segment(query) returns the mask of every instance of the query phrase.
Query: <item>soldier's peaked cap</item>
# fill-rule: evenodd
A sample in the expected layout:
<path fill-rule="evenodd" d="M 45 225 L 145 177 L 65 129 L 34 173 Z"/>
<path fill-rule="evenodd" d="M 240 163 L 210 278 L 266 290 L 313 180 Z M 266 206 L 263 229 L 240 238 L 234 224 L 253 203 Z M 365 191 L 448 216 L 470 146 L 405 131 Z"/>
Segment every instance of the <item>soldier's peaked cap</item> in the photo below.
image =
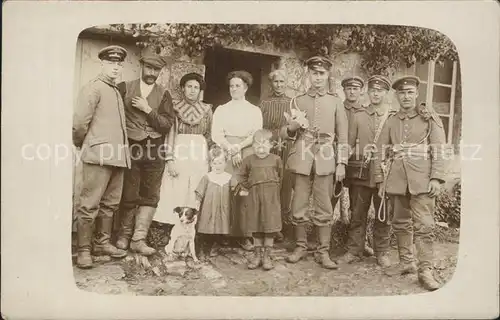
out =
<path fill-rule="evenodd" d="M 98 52 L 98 57 L 100 60 L 117 61 L 124 61 L 124 60 L 127 55 L 127 50 L 120 46 L 115 45 L 111 45 L 102 49 Z"/>
<path fill-rule="evenodd" d="M 342 80 L 341 84 L 344 88 L 348 86 L 353 87 L 360 87 L 360 88 L 364 87 L 364 82 L 362 78 L 358 76 L 351 76 L 353 77 L 349 77 Z"/>
<path fill-rule="evenodd" d="M 396 90 L 401 90 L 399 89 L 403 87 L 401 86 L 411 86 L 418 87 L 420 83 L 420 81 L 419 77 L 415 76 L 404 76 L 395 80 L 392 85 L 392 88 Z"/>
<path fill-rule="evenodd" d="M 387 78 L 381 75 L 373 75 L 367 80 L 368 84 L 368 88 L 382 89 L 389 90 L 390 90 L 391 86 L 390 80 Z"/>
<path fill-rule="evenodd" d="M 331 68 L 333 64 L 328 58 L 321 56 L 314 56 L 308 59 L 307 59 L 305 63 L 308 68 L 312 70 L 319 70 L 323 69 L 327 71 Z"/>

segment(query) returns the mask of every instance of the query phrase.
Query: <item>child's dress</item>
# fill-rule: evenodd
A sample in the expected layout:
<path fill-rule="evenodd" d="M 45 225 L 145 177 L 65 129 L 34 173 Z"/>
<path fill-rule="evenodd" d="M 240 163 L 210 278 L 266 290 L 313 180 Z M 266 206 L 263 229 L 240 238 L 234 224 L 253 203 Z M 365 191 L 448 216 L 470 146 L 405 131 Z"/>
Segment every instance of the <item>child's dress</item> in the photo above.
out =
<path fill-rule="evenodd" d="M 266 158 L 261 159 L 257 155 L 253 154 L 243 159 L 238 176 L 238 181 L 243 187 L 249 191 L 247 205 L 247 209 L 245 231 L 252 233 L 272 233 L 281 231 L 282 227 L 280 195 L 280 190 L 282 167 L 282 162 L 279 156 L 270 153 Z"/>
<path fill-rule="evenodd" d="M 197 230 L 199 233 L 208 234 L 229 234 L 230 230 L 230 211 L 231 191 L 235 184 L 230 173 L 224 172 L 219 174 L 212 172 L 210 172 L 201 179 L 195 192 L 198 198 L 201 202 Z"/>

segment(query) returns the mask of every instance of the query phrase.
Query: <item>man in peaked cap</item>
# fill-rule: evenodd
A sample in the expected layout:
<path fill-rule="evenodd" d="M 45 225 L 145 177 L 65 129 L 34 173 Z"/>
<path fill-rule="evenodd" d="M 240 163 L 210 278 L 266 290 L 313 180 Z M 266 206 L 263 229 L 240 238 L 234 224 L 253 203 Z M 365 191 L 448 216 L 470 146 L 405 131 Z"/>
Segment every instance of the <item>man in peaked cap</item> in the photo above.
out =
<path fill-rule="evenodd" d="M 316 254 L 317 262 L 327 269 L 336 269 L 338 265 L 330 259 L 329 252 L 333 219 L 333 208 L 330 200 L 333 193 L 334 180 L 342 181 L 345 176 L 345 166 L 347 162 L 347 118 L 341 101 L 339 97 L 329 92 L 328 82 L 329 72 L 332 64 L 327 58 L 316 56 L 307 60 L 308 74 L 312 86 L 307 92 L 291 100 L 291 107 L 303 112 L 309 124 L 308 128 L 301 126 L 301 122 L 290 118 L 287 125 L 283 127 L 280 134 L 282 138 L 293 140 L 293 145 L 286 166 L 295 176 L 294 195 L 292 201 L 292 223 L 294 227 L 296 242 L 296 246 L 292 254 L 286 258 L 289 263 L 296 263 L 307 255 L 307 243 L 306 224 L 309 220 L 316 226 L 319 242 Z M 312 193 L 314 200 L 314 212 L 310 218 L 308 214 L 309 198 Z M 338 143 L 337 151 L 334 146 L 336 139 Z"/>
<path fill-rule="evenodd" d="M 110 243 L 114 214 L 118 209 L 122 192 L 124 169 L 130 167 L 130 156 L 128 152 L 124 107 L 115 82 L 122 70 L 122 64 L 127 54 L 126 50 L 118 46 L 109 46 L 99 51 L 98 56 L 101 61 L 101 73 L 82 88 L 79 94 L 73 120 L 73 143 L 77 148 L 81 148 L 82 172 L 82 192 L 80 196 L 80 205 L 76 212 L 78 245 L 77 266 L 81 268 L 92 268 L 91 248 L 94 222 L 96 226 L 96 236 L 93 242 L 93 254 L 98 255 L 107 255 L 117 258 L 124 257 L 126 252 L 117 248 Z"/>
<path fill-rule="evenodd" d="M 337 262 L 342 263 L 351 263 L 359 260 L 363 254 L 366 234 L 368 213 L 372 199 L 376 212 L 381 202 L 375 180 L 374 169 L 374 159 L 375 145 L 387 118 L 395 114 L 387 111 L 384 102 L 385 96 L 390 89 L 391 84 L 388 79 L 380 75 L 374 75 L 367 80 L 368 92 L 370 103 L 366 108 L 353 109 L 352 118 L 349 129 L 348 140 L 350 147 L 354 152 L 349 159 L 347 170 L 347 182 L 352 213 L 349 225 L 347 251 Z M 388 255 L 390 240 L 389 234 L 390 228 L 386 218 L 376 216 L 374 224 L 373 240 L 377 263 L 383 267 L 387 267 L 391 264 Z"/>
<path fill-rule="evenodd" d="M 163 147 L 166 135 L 175 121 L 172 99 L 170 92 L 155 82 L 166 62 L 163 57 L 153 54 L 148 54 L 141 57 L 141 78 L 120 83 L 119 88 L 124 100 L 126 119 L 127 131 L 132 159 L 131 169 L 125 173 L 123 194 L 120 213 L 120 226 L 117 243 L 118 248 L 125 250 L 130 246 L 131 250 L 142 255 L 152 255 L 157 251 L 146 244 L 146 238 L 158 204 L 161 183 L 168 151 Z"/>
<path fill-rule="evenodd" d="M 395 274 L 415 273 L 417 268 L 415 264 L 412 247 L 414 241 L 419 262 L 418 267 L 418 277 L 421 284 L 426 290 L 437 290 L 441 285 L 436 281 L 432 272 L 433 264 L 433 231 L 434 223 L 433 214 L 435 206 L 435 198 L 445 180 L 446 161 L 444 157 L 446 144 L 445 134 L 442 122 L 432 109 L 423 105 L 417 106 L 418 88 L 420 81 L 418 77 L 412 76 L 405 76 L 394 81 L 392 86 L 395 90 L 400 109 L 396 114 L 387 120 L 379 139 L 375 161 L 375 179 L 379 187 L 379 196 L 389 195 L 393 204 L 394 215 L 391 224 L 397 239 L 400 263 L 387 269 L 386 274 L 391 276 Z M 387 174 L 383 173 L 381 163 L 388 147 L 390 155 Z"/>

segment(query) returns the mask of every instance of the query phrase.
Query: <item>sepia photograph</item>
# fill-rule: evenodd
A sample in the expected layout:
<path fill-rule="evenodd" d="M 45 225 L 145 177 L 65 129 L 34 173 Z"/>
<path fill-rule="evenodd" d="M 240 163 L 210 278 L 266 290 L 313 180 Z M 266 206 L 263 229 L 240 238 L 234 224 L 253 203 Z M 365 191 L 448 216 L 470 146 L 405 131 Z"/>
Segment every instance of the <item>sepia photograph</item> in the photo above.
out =
<path fill-rule="evenodd" d="M 462 115 L 460 58 L 454 45 L 443 33 L 425 28 L 394 25 L 286 24 L 198 24 L 140 23 L 100 25 L 85 29 L 78 35 L 75 60 L 73 137 L 75 160 L 73 198 L 72 255 L 77 288 L 97 293 L 144 295 L 312 296 L 360 296 L 405 295 L 437 290 L 452 278 L 457 262 L 461 212 L 460 150 Z"/>
<path fill-rule="evenodd" d="M 5 319 L 293 319 L 495 319 L 500 311 L 499 235 L 500 77 L 499 6 L 491 1 L 13 1 L 4 2 L 2 25 L 2 144 L 1 313 Z"/>

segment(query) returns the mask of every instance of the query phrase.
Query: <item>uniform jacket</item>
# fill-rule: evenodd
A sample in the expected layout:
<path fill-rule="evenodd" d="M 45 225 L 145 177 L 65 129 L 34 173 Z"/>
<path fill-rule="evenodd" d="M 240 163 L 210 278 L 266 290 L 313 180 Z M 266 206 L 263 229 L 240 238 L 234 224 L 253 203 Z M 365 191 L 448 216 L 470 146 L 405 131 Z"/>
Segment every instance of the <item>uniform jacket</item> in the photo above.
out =
<path fill-rule="evenodd" d="M 365 108 L 352 109 L 352 118 L 349 127 L 348 140 L 352 154 L 349 159 L 349 164 L 356 164 L 360 165 L 364 160 L 365 154 L 370 154 L 370 160 L 368 165 L 369 175 L 369 180 L 354 179 L 349 179 L 348 183 L 351 184 L 360 185 L 373 188 L 376 187 L 375 174 L 375 164 L 374 159 L 376 147 L 374 143 L 375 136 L 384 118 L 385 111 L 383 105 L 377 108 L 372 105 L 370 105 Z M 389 115 L 394 115 L 396 111 L 389 111 Z M 386 126 L 387 120 L 382 124 Z"/>
<path fill-rule="evenodd" d="M 170 93 L 164 88 L 157 84 L 154 84 L 153 89 L 146 98 L 152 110 L 148 115 L 132 106 L 132 97 L 141 96 L 140 85 L 140 78 L 132 81 L 122 82 L 118 86 L 124 102 L 125 107 L 126 121 L 128 138 L 136 141 L 140 141 L 149 137 L 154 139 L 164 136 L 169 132 L 171 127 L 175 121 L 172 99 Z"/>
<path fill-rule="evenodd" d="M 348 123 L 346 114 L 341 100 L 337 95 L 330 93 L 325 90 L 317 91 L 311 88 L 308 92 L 298 96 L 292 102 L 292 106 L 306 113 L 306 116 L 309 122 L 309 129 L 299 129 L 292 137 L 288 134 L 286 124 L 281 130 L 280 135 L 284 138 L 293 139 L 294 142 L 290 150 L 286 168 L 292 172 L 309 176 L 314 165 L 316 175 L 328 175 L 334 173 L 336 168 L 337 163 L 347 163 L 348 154 L 347 137 Z"/>
<path fill-rule="evenodd" d="M 349 126 L 351 126 L 351 123 L 353 119 L 354 114 L 365 109 L 365 106 L 363 105 L 358 101 L 353 103 L 348 101 L 349 100 L 344 100 L 344 102 L 343 102 L 346 113 L 348 120 Z"/>
<path fill-rule="evenodd" d="M 435 179 L 444 182 L 447 162 L 445 156 L 450 149 L 446 144 L 445 134 L 442 122 L 432 109 L 424 107 L 418 107 L 406 113 L 401 109 L 393 116 L 389 118 L 381 133 L 377 147 L 377 155 L 375 161 L 375 178 L 377 183 L 384 181 L 381 164 L 381 160 L 385 153 L 386 147 L 390 147 L 395 152 L 394 159 L 387 178 L 386 189 L 387 194 L 405 195 L 408 189 L 412 195 L 427 193 L 430 180 Z"/>
<path fill-rule="evenodd" d="M 115 166 L 120 167 L 130 167 L 130 158 L 128 146 L 123 101 L 117 88 L 112 80 L 103 75 L 99 76 L 85 85 L 81 90 L 79 94 L 73 120 L 73 142 L 75 146 L 82 148 L 81 160 L 86 163 Z"/>

